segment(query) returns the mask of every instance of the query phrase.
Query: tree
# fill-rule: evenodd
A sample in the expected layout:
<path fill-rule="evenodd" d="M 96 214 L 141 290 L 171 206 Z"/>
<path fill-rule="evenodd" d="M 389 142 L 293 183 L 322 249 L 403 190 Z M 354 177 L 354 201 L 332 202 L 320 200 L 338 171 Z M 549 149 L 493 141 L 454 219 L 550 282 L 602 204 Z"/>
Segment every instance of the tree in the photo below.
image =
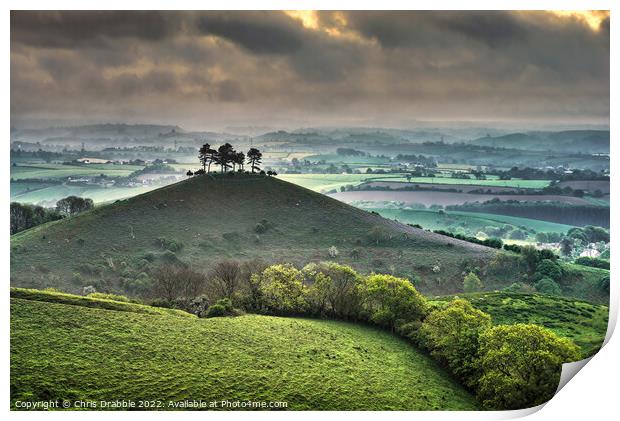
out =
<path fill-rule="evenodd" d="M 533 273 L 539 261 L 539 252 L 535 247 L 531 246 L 523 246 L 520 251 L 521 257 L 525 263 L 528 271 L 531 275 Z"/>
<path fill-rule="evenodd" d="M 75 196 L 69 196 L 59 200 L 56 204 L 56 211 L 62 215 L 68 216 L 72 216 L 85 211 L 93 208 L 94 206 L 92 199 L 88 198 L 83 198 Z"/>
<path fill-rule="evenodd" d="M 210 156 L 209 152 L 210 150 L 210 146 L 207 142 L 200 147 L 198 157 L 203 167 L 203 171 L 205 171 L 206 173 L 207 164 L 210 164 Z"/>
<path fill-rule="evenodd" d="M 235 162 L 240 170 L 243 170 L 245 161 L 245 154 L 242 152 L 237 152 L 235 158 Z"/>
<path fill-rule="evenodd" d="M 536 280 L 546 277 L 551 279 L 555 281 L 560 281 L 563 275 L 562 267 L 557 263 L 550 259 L 542 259 L 536 267 L 534 278 Z"/>
<path fill-rule="evenodd" d="M 153 275 L 154 283 L 154 292 L 156 296 L 165 300 L 170 303 L 179 298 L 185 298 L 189 299 L 197 297 L 204 289 L 206 283 L 206 279 L 205 275 L 188 267 L 172 265 L 166 265 L 159 268 Z"/>
<path fill-rule="evenodd" d="M 536 289 L 539 293 L 551 295 L 560 296 L 562 292 L 559 284 L 552 279 L 548 277 L 544 277 L 534 284 Z"/>
<path fill-rule="evenodd" d="M 428 307 L 426 300 L 412 285 L 408 280 L 390 275 L 373 274 L 363 279 L 357 288 L 362 301 L 363 310 L 370 321 L 393 331 L 399 326 L 406 323 L 417 321 L 421 321 L 426 314 Z"/>
<path fill-rule="evenodd" d="M 519 409 L 540 405 L 553 397 L 559 382 L 562 364 L 580 359 L 579 348 L 567 339 L 559 337 L 552 332 L 540 326 L 529 324 L 517 324 L 513 325 L 499 325 L 482 332 L 480 336 L 480 361 L 483 374 L 479 380 L 478 395 L 484 406 L 489 409 Z"/>
<path fill-rule="evenodd" d="M 491 316 L 474 308 L 469 301 L 462 299 L 456 299 L 439 309 L 431 312 L 421 325 L 419 335 L 421 345 L 430 350 L 432 356 L 445 365 L 468 387 L 475 388 L 481 375 L 478 351 L 479 347 L 479 336 L 482 332 L 491 327 Z"/>
<path fill-rule="evenodd" d="M 317 314 L 329 314 L 333 317 L 347 319 L 357 319 L 359 312 L 360 299 L 358 288 L 362 278 L 355 270 L 350 267 L 331 262 L 324 262 L 317 264 L 313 263 L 309 264 L 302 269 L 306 284 L 308 285 L 308 298 L 312 306 Z"/>
<path fill-rule="evenodd" d="M 376 225 L 371 228 L 367 234 L 370 241 L 374 242 L 377 246 L 378 245 L 387 238 L 388 234 L 384 228 L 378 225 Z"/>
<path fill-rule="evenodd" d="M 258 149 L 254 148 L 250 148 L 250 149 L 247 154 L 247 163 L 251 165 L 251 170 L 253 174 L 256 170 L 260 170 L 259 166 L 261 163 L 262 158 L 262 154 Z"/>
<path fill-rule="evenodd" d="M 215 162 L 221 167 L 221 172 L 225 172 L 231 167 L 231 163 L 236 159 L 236 152 L 230 143 L 225 143 L 219 147 L 217 153 Z"/>
<path fill-rule="evenodd" d="M 272 265 L 265 269 L 260 276 L 260 280 L 257 280 L 260 284 L 262 300 L 267 311 L 274 314 L 298 314 L 303 312 L 305 305 L 304 298 L 305 288 L 303 284 L 303 274 L 291 265 Z"/>
<path fill-rule="evenodd" d="M 194 173 L 190 170 L 188 170 L 186 174 L 189 178 L 190 177 L 194 175 Z"/>
<path fill-rule="evenodd" d="M 209 273 L 209 285 L 217 299 L 226 298 L 234 299 L 236 293 L 238 292 L 239 288 L 241 269 L 239 262 L 232 260 L 224 260 L 216 264 Z"/>
<path fill-rule="evenodd" d="M 464 292 L 469 293 L 481 291 L 483 289 L 484 285 L 476 274 L 471 272 L 464 277 L 463 284 Z"/>

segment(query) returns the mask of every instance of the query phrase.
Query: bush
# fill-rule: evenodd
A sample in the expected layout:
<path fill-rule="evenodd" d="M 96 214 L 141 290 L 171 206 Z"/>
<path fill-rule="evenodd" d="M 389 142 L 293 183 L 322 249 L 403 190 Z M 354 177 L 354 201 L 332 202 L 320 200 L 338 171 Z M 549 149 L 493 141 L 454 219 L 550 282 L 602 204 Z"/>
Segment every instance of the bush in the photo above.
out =
<path fill-rule="evenodd" d="M 180 251 L 183 247 L 183 243 L 177 240 L 173 239 L 168 239 L 164 237 L 160 237 L 155 240 L 155 245 L 163 249 L 168 250 L 172 252 L 176 252 Z"/>
<path fill-rule="evenodd" d="M 478 352 L 479 348 L 479 336 L 482 332 L 491 327 L 491 316 L 474 308 L 469 301 L 461 299 L 455 299 L 440 309 L 431 312 L 421 325 L 419 334 L 420 344 L 430 350 L 432 356 L 448 367 L 465 385 L 471 388 L 475 387 L 481 375 Z"/>
<path fill-rule="evenodd" d="M 135 300 L 133 300 L 125 296 L 108 293 L 103 293 L 96 292 L 92 293 L 89 293 L 86 297 L 93 298 L 103 299 L 122 302 L 135 303 L 139 303 L 139 301 Z"/>
<path fill-rule="evenodd" d="M 218 301 L 214 304 L 208 307 L 206 314 L 206 318 L 217 317 L 228 316 L 234 314 L 234 309 L 231 300 L 227 298 L 225 298 Z"/>
<path fill-rule="evenodd" d="M 536 282 L 534 286 L 539 293 L 550 295 L 554 295 L 558 296 L 562 294 L 561 288 L 557 282 L 552 279 L 547 277 L 544 277 L 537 282 Z"/>
<path fill-rule="evenodd" d="M 484 286 L 483 284 L 476 274 L 471 272 L 465 276 L 463 282 L 463 286 L 464 292 L 468 293 L 477 292 L 482 290 Z"/>
<path fill-rule="evenodd" d="M 492 409 L 519 409 L 540 405 L 553 397 L 559 382 L 562 364 L 580 359 L 579 348 L 567 339 L 559 337 L 550 331 L 540 326 L 528 324 L 516 324 L 514 325 L 499 325 L 482 332 L 480 336 L 480 361 L 483 374 L 479 382 L 478 395 L 485 408 Z"/>

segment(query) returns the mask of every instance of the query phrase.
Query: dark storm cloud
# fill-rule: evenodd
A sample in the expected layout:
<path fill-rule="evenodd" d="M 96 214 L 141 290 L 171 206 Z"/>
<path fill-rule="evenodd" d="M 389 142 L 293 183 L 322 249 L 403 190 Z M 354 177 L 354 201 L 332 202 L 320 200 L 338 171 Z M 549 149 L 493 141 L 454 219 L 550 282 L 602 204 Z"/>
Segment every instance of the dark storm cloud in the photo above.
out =
<path fill-rule="evenodd" d="M 160 40 L 172 32 L 177 26 L 174 19 L 168 19 L 163 12 L 145 11 L 65 11 L 61 12 L 47 11 L 11 11 L 11 38 L 12 42 L 44 47 L 65 47 L 70 48 L 82 44 L 97 42 L 112 38 L 135 38 L 150 41 Z"/>
<path fill-rule="evenodd" d="M 305 23 L 282 12 L 11 12 L 11 105 L 13 121 L 26 121 L 35 117 L 79 119 L 85 115 L 103 120 L 123 120 L 129 115 L 148 120 L 201 126 L 206 114 L 209 124 L 302 122 L 306 124 L 397 124 L 414 119 L 580 119 L 606 122 L 609 117 L 609 19 L 604 19 L 597 31 L 576 18 L 559 17 L 545 12 L 319 12 Z"/>
<path fill-rule="evenodd" d="M 207 14 L 198 19 L 197 27 L 200 33 L 219 36 L 236 43 L 254 53 L 261 54 L 285 54 L 292 53 L 300 49 L 303 44 L 303 33 L 298 24 L 284 15 L 265 12 L 224 12 L 220 13 Z"/>

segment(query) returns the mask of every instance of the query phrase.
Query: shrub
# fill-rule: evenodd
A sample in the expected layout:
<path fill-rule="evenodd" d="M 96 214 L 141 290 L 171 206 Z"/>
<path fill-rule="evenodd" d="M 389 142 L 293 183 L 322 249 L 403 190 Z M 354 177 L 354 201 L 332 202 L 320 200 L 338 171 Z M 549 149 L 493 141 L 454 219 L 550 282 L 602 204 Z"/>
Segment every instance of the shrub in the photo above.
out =
<path fill-rule="evenodd" d="M 125 296 L 108 293 L 103 293 L 95 292 L 93 293 L 88 293 L 87 297 L 100 299 L 104 299 L 114 301 L 125 302 L 134 303 L 138 303 L 138 301 L 137 300 L 133 300 Z"/>
<path fill-rule="evenodd" d="M 358 287 L 364 314 L 370 321 L 393 331 L 397 327 L 409 322 L 423 319 L 429 309 L 425 298 L 418 292 L 408 280 L 395 277 L 391 275 L 373 274 L 362 280 Z"/>
<path fill-rule="evenodd" d="M 560 296 L 561 294 L 561 289 L 557 282 L 552 279 L 547 277 L 544 277 L 534 284 L 537 292 L 544 294 Z"/>
<path fill-rule="evenodd" d="M 461 299 L 454 299 L 442 308 L 431 312 L 421 325 L 419 334 L 420 344 L 430 350 L 432 356 L 436 358 L 443 364 L 448 366 L 450 370 L 470 388 L 475 387 L 481 375 L 478 352 L 479 348 L 479 336 L 482 332 L 491 327 L 491 316 L 474 308 L 469 301 Z"/>
<path fill-rule="evenodd" d="M 219 317 L 232 315 L 234 314 L 234 310 L 231 299 L 225 298 L 220 300 L 219 300 L 214 304 L 208 307 L 206 314 L 206 317 L 210 318 L 211 317 Z"/>
<path fill-rule="evenodd" d="M 471 272 L 464 277 L 463 284 L 464 292 L 469 293 L 481 291 L 484 287 L 483 284 L 476 274 Z"/>
<path fill-rule="evenodd" d="M 155 245 L 163 249 L 168 250 L 172 252 L 176 252 L 180 251 L 183 247 L 183 243 L 177 240 L 173 239 L 168 239 L 164 237 L 160 237 L 155 240 Z"/>
<path fill-rule="evenodd" d="M 482 332 L 480 336 L 480 361 L 483 374 L 479 382 L 478 395 L 484 406 L 489 409 L 519 409 L 540 405 L 553 397 L 559 382 L 562 364 L 580 359 L 579 348 L 567 339 L 559 337 L 550 331 L 540 326 L 528 324 L 516 324 L 514 325 L 499 325 Z"/>

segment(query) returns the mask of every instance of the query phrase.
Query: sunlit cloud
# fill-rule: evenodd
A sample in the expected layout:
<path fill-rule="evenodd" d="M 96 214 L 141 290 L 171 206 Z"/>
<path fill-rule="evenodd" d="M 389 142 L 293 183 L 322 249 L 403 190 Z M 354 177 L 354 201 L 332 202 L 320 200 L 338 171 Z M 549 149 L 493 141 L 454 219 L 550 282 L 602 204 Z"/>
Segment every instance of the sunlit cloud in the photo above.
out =
<path fill-rule="evenodd" d="M 556 16 L 570 18 L 578 20 L 589 26 L 593 31 L 598 31 L 602 22 L 609 17 L 609 11 L 599 11 L 577 10 L 554 10 L 550 12 L 556 15 Z"/>

